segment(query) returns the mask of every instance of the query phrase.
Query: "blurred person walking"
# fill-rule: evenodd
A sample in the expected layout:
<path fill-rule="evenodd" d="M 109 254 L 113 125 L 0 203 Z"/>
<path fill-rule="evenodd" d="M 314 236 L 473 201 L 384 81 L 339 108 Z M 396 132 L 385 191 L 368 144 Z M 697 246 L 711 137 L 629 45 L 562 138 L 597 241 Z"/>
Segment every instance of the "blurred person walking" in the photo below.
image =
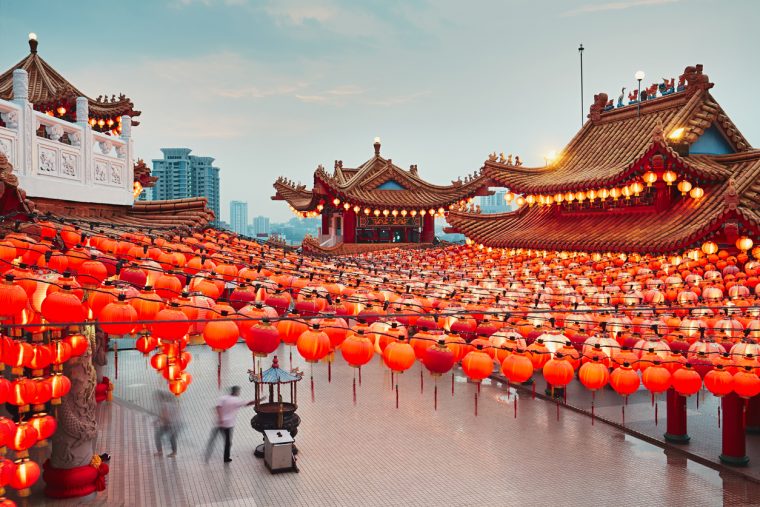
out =
<path fill-rule="evenodd" d="M 230 394 L 221 396 L 216 404 L 217 425 L 212 431 L 206 448 L 205 461 L 207 464 L 213 449 L 213 445 L 217 437 L 220 433 L 224 435 L 224 462 L 227 463 L 231 462 L 230 454 L 232 441 L 232 431 L 234 427 L 237 414 L 241 407 L 253 405 L 255 401 L 246 401 L 239 397 L 240 390 L 240 386 L 233 386 L 230 390 Z"/>
<path fill-rule="evenodd" d="M 158 401 L 158 416 L 155 423 L 155 440 L 157 451 L 154 456 L 160 457 L 163 456 L 163 448 L 162 443 L 164 436 L 168 435 L 172 451 L 167 457 L 172 458 L 176 456 L 177 450 L 177 438 L 181 424 L 180 407 L 177 399 L 169 393 L 165 391 L 159 391 L 155 394 Z"/>

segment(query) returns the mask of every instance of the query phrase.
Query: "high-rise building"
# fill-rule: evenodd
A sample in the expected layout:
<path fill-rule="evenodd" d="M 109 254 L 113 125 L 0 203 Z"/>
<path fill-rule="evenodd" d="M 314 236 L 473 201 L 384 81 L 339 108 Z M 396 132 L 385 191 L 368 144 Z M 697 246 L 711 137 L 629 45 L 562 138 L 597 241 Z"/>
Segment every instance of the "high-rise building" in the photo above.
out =
<path fill-rule="evenodd" d="M 230 218 L 231 230 L 239 234 L 247 235 L 248 217 L 248 209 L 247 202 L 237 201 L 230 201 Z"/>
<path fill-rule="evenodd" d="M 501 213 L 511 211 L 513 208 L 511 203 L 507 203 L 504 198 L 507 190 L 496 190 L 493 195 L 479 197 L 481 210 L 482 213 Z"/>
<path fill-rule="evenodd" d="M 191 197 L 206 197 L 208 201 L 208 208 L 214 211 L 216 217 L 212 225 L 218 225 L 220 218 L 219 168 L 212 165 L 215 158 L 191 155 L 191 149 L 185 148 L 161 148 L 164 159 L 153 159 L 152 175 L 159 178 L 145 198 L 149 200 L 181 199 Z"/>
<path fill-rule="evenodd" d="M 258 237 L 265 237 L 270 235 L 270 221 L 269 217 L 262 216 L 254 217 L 252 224 L 253 236 Z"/>

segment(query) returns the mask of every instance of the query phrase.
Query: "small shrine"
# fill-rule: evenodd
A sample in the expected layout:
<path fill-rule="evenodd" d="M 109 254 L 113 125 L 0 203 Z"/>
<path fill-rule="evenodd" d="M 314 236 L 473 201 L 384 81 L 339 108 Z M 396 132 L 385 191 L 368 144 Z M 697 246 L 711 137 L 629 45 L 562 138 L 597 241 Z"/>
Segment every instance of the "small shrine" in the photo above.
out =
<path fill-rule="evenodd" d="M 322 224 L 318 241 L 320 247 L 334 247 L 340 244 L 431 244 L 434 240 L 435 217 L 443 217 L 448 210 L 463 206 L 479 195 L 490 195 L 487 178 L 479 172 L 443 186 L 433 184 L 421 178 L 416 165 L 411 165 L 407 171 L 394 164 L 392 159 L 380 156 L 381 141 L 376 137 L 374 145 L 374 156 L 356 168 L 344 167 L 342 160 L 336 160 L 331 174 L 320 164 L 315 171 L 312 189 L 281 177 L 273 184 L 276 192 L 272 199 L 286 201 L 297 216 L 306 217 L 322 216 Z"/>

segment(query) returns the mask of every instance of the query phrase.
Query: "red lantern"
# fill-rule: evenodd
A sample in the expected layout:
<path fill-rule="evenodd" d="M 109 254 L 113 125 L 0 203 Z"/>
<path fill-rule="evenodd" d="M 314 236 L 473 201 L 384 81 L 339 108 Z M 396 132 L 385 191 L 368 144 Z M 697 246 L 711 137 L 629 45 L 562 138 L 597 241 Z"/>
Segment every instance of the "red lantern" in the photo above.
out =
<path fill-rule="evenodd" d="M 31 347 L 32 353 L 29 357 L 28 361 L 25 362 L 25 367 L 32 369 L 32 377 L 37 377 L 42 375 L 42 370 L 50 365 L 52 361 L 52 352 L 48 346 L 43 344 L 33 344 Z"/>
<path fill-rule="evenodd" d="M 5 280 L 0 285 L 0 312 L 2 312 L 0 319 L 7 319 L 12 317 L 21 312 L 27 306 L 28 300 L 28 295 L 20 285 L 14 284 L 12 276 L 6 275 Z"/>
<path fill-rule="evenodd" d="M 17 490 L 17 494 L 21 497 L 28 497 L 31 493 L 30 487 L 36 483 L 40 476 L 40 470 L 38 465 L 33 461 L 26 458 L 15 461 L 16 467 L 15 474 L 10 483 L 11 487 Z"/>
<path fill-rule="evenodd" d="M 0 404 L 5 403 L 7 400 L 11 390 L 11 382 L 7 379 L 3 377 L 0 377 Z"/>
<path fill-rule="evenodd" d="M 367 337 L 362 332 L 361 334 L 350 332 L 348 336 L 343 342 L 341 349 L 342 356 L 351 367 L 360 367 L 368 363 L 372 358 L 374 354 L 374 349 L 373 345 Z"/>
<path fill-rule="evenodd" d="M 77 277 L 83 287 L 90 288 L 97 287 L 109 276 L 105 265 L 94 258 L 89 260 L 82 263 L 79 268 Z"/>
<path fill-rule="evenodd" d="M 19 458 L 27 457 L 29 453 L 25 452 L 36 443 L 38 439 L 38 435 L 37 430 L 26 422 L 22 421 L 16 425 L 16 430 L 13 436 L 8 443 L 8 447 L 15 451 Z"/>
<path fill-rule="evenodd" d="M 530 379 L 534 371 L 534 365 L 530 358 L 522 352 L 515 352 L 506 357 L 502 363 L 501 369 L 506 378 L 511 382 L 516 383 L 522 383 Z"/>
<path fill-rule="evenodd" d="M 687 363 L 684 368 L 676 370 L 672 375 L 672 385 L 676 392 L 686 397 L 696 394 L 702 386 L 702 379 L 698 372 Z"/>
<path fill-rule="evenodd" d="M 215 319 L 208 322 L 203 331 L 203 336 L 205 341 L 214 351 L 219 352 L 229 349 L 237 342 L 239 335 L 239 329 L 233 320 L 220 320 L 227 317 L 227 310 L 222 310 L 221 315 L 221 319 Z"/>
<path fill-rule="evenodd" d="M 152 334 L 158 338 L 169 340 L 177 340 L 186 335 L 190 328 L 190 324 L 186 315 L 183 311 L 179 310 L 177 303 L 170 303 L 169 307 L 158 312 L 155 319 L 157 322 L 152 323 L 150 327 Z"/>
<path fill-rule="evenodd" d="M 89 345 L 89 341 L 83 334 L 75 333 L 77 334 L 72 334 L 66 337 L 63 341 L 71 346 L 71 355 L 75 357 L 81 356 L 83 354 L 88 350 Z"/>
<path fill-rule="evenodd" d="M 49 345 L 52 355 L 52 363 L 57 366 L 59 366 L 66 362 L 72 355 L 72 347 L 67 342 L 59 340 L 53 340 Z"/>
<path fill-rule="evenodd" d="M 492 374 L 494 365 L 493 360 L 488 354 L 482 351 L 482 345 L 479 345 L 477 350 L 469 352 L 462 360 L 462 368 L 467 377 L 474 382 L 480 382 Z"/>
<path fill-rule="evenodd" d="M 640 380 L 638 374 L 626 363 L 618 368 L 614 369 L 610 376 L 610 384 L 617 393 L 622 396 L 627 396 L 637 391 L 640 384 Z"/>
<path fill-rule="evenodd" d="M 319 320 L 320 328 L 327 334 L 330 339 L 332 350 L 337 349 L 341 345 L 348 335 L 348 324 L 343 318 L 337 317 L 326 317 Z"/>
<path fill-rule="evenodd" d="M 547 362 L 551 359 L 551 355 L 543 340 L 539 338 L 527 347 L 527 352 L 535 370 L 542 369 Z"/>
<path fill-rule="evenodd" d="M 546 362 L 542 370 L 545 380 L 554 388 L 564 388 L 572 380 L 574 371 L 571 363 L 567 361 L 558 353 L 557 358 L 553 358 Z"/>
<path fill-rule="evenodd" d="M 35 386 L 35 392 L 30 402 L 34 411 L 40 411 L 44 410 L 45 404 L 51 401 L 52 393 L 52 388 L 47 379 L 38 379 L 34 380 Z"/>
<path fill-rule="evenodd" d="M 298 339 L 296 345 L 298 351 L 306 361 L 312 363 L 317 362 L 326 356 L 330 350 L 330 339 L 325 333 L 319 330 L 319 326 L 315 324 L 313 329 L 308 329 L 301 334 Z"/>
<path fill-rule="evenodd" d="M 748 399 L 760 394 L 760 378 L 752 371 L 750 367 L 745 367 L 745 369 L 737 372 L 733 377 L 733 390 L 739 396 L 743 398 Z"/>
<path fill-rule="evenodd" d="M 158 371 L 162 370 L 167 367 L 168 362 L 168 358 L 167 354 L 163 353 L 158 353 L 151 356 L 150 363 L 153 368 Z"/>
<path fill-rule="evenodd" d="M 609 370 L 605 364 L 598 359 L 601 359 L 594 355 L 591 361 L 584 363 L 580 368 L 578 372 L 578 376 L 581 383 L 588 389 L 592 391 L 595 391 L 602 388 L 608 384 L 610 376 Z"/>
<path fill-rule="evenodd" d="M 21 375 L 23 372 L 23 367 L 30 361 L 33 351 L 31 344 L 16 340 L 12 340 L 7 337 L 0 338 L 3 344 L 2 362 L 12 368 L 13 375 Z"/>
<path fill-rule="evenodd" d="M 34 427 L 38 434 L 38 439 L 37 446 L 41 447 L 46 445 L 46 440 L 52 436 L 57 428 L 57 421 L 51 416 L 44 413 L 37 413 L 29 420 L 29 424 Z"/>
<path fill-rule="evenodd" d="M 46 320 L 52 323 L 79 323 L 85 321 L 85 311 L 80 299 L 77 295 L 70 290 L 70 286 L 65 285 L 63 290 L 48 293 L 41 305 L 41 313 Z"/>
<path fill-rule="evenodd" d="M 57 373 L 50 376 L 47 380 L 51 387 L 51 393 L 52 397 L 51 402 L 54 405 L 59 405 L 61 402 L 61 398 L 68 394 L 71 388 L 71 382 L 68 377 L 60 373 Z"/>
<path fill-rule="evenodd" d="M 445 338 L 445 342 L 447 347 L 454 355 L 455 359 L 455 363 L 460 362 L 469 351 L 467 344 L 464 338 L 455 334 L 448 334 Z"/>
<path fill-rule="evenodd" d="M 5 417 L 0 416 L 0 448 L 2 448 L 2 454 L 6 453 L 4 447 L 7 446 L 11 439 L 15 437 L 16 426 L 14 422 L 10 419 Z"/>
<path fill-rule="evenodd" d="M 265 357 L 276 350 L 280 343 L 280 336 L 277 328 L 272 325 L 266 320 L 249 328 L 243 336 L 249 349 L 258 357 Z"/>
<path fill-rule="evenodd" d="M 308 330 L 308 326 L 304 321 L 297 318 L 297 314 L 290 314 L 288 317 L 277 322 L 277 326 L 278 332 L 283 343 L 290 345 L 296 345 L 297 342 L 302 333 Z"/>
<path fill-rule="evenodd" d="M 395 342 L 390 343 L 383 352 L 383 359 L 386 366 L 394 372 L 400 373 L 408 369 L 414 364 L 415 358 L 414 350 L 408 342 L 403 339 L 400 339 Z"/>
<path fill-rule="evenodd" d="M 642 382 L 644 385 L 651 393 L 656 394 L 666 391 L 671 385 L 672 381 L 670 372 L 663 366 L 658 363 L 660 362 L 656 360 L 653 364 L 642 371 Z"/>
<path fill-rule="evenodd" d="M 136 341 L 135 348 L 139 351 L 144 355 L 148 354 L 158 346 L 158 340 L 150 334 L 142 334 Z"/>
<path fill-rule="evenodd" d="M 122 294 L 117 302 L 106 305 L 100 313 L 99 322 L 101 329 L 110 335 L 118 336 L 131 334 L 136 326 L 132 323 L 137 319 L 137 313 L 133 306 L 132 306 L 125 301 L 125 296 Z"/>
<path fill-rule="evenodd" d="M 13 478 L 15 474 L 16 465 L 10 460 L 6 458 L 0 458 L 0 491 L 4 491 L 4 489 L 10 482 Z M 0 502 L 0 507 L 2 504 Z"/>
<path fill-rule="evenodd" d="M 36 392 L 36 385 L 34 381 L 23 377 L 15 379 L 11 384 L 11 388 L 9 393 L 7 402 L 18 407 L 20 414 L 29 410 L 29 405 L 34 399 Z"/>
<path fill-rule="evenodd" d="M 172 299 L 180 295 L 182 291 L 182 284 L 176 276 L 163 274 L 155 281 L 155 292 L 162 298 L 166 300 Z"/>
<path fill-rule="evenodd" d="M 422 360 L 423 363 L 433 376 L 439 376 L 450 371 L 456 361 L 455 355 L 446 344 L 444 340 L 440 340 L 434 345 L 426 348 Z"/>
<path fill-rule="evenodd" d="M 732 374 L 723 367 L 723 365 L 716 365 L 714 369 L 709 371 L 704 378 L 704 385 L 714 396 L 721 397 L 731 393 L 734 389 L 734 378 Z"/>

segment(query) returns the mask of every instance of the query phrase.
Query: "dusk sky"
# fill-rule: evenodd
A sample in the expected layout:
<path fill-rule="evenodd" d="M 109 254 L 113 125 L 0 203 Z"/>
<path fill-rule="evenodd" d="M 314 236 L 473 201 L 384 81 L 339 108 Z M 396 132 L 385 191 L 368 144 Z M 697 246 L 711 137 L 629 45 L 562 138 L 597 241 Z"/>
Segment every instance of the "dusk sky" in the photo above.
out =
<path fill-rule="evenodd" d="M 249 201 L 249 217 L 262 214 L 278 220 L 290 218 L 287 203 L 270 200 L 273 180 L 280 174 L 311 185 L 313 169 L 320 163 L 331 169 L 336 158 L 350 168 L 370 158 L 374 136 L 382 138 L 382 154 L 404 168 L 416 163 L 422 177 L 441 185 L 478 169 L 490 151 L 519 154 L 529 165 L 542 165 L 545 152 L 561 149 L 581 125 L 578 43 L 584 43 L 585 109 L 600 90 L 616 99 L 622 87 L 635 88 L 634 71 L 645 70 L 645 84 L 680 75 L 685 66 L 701 63 L 716 87 L 711 91 L 751 144 L 760 145 L 760 101 L 757 97 L 760 2 L 753 0 L 567 0 L 437 1 L 239 0 L 68 1 L 0 0 L 0 68 L 6 69 L 28 54 L 27 33 L 38 33 L 40 55 L 90 97 L 125 92 L 142 112 L 134 136 L 137 156 L 148 160 L 161 157 L 160 147 L 190 147 L 196 155 L 214 156 L 221 171 L 222 219 L 229 219 L 229 200 Z"/>

